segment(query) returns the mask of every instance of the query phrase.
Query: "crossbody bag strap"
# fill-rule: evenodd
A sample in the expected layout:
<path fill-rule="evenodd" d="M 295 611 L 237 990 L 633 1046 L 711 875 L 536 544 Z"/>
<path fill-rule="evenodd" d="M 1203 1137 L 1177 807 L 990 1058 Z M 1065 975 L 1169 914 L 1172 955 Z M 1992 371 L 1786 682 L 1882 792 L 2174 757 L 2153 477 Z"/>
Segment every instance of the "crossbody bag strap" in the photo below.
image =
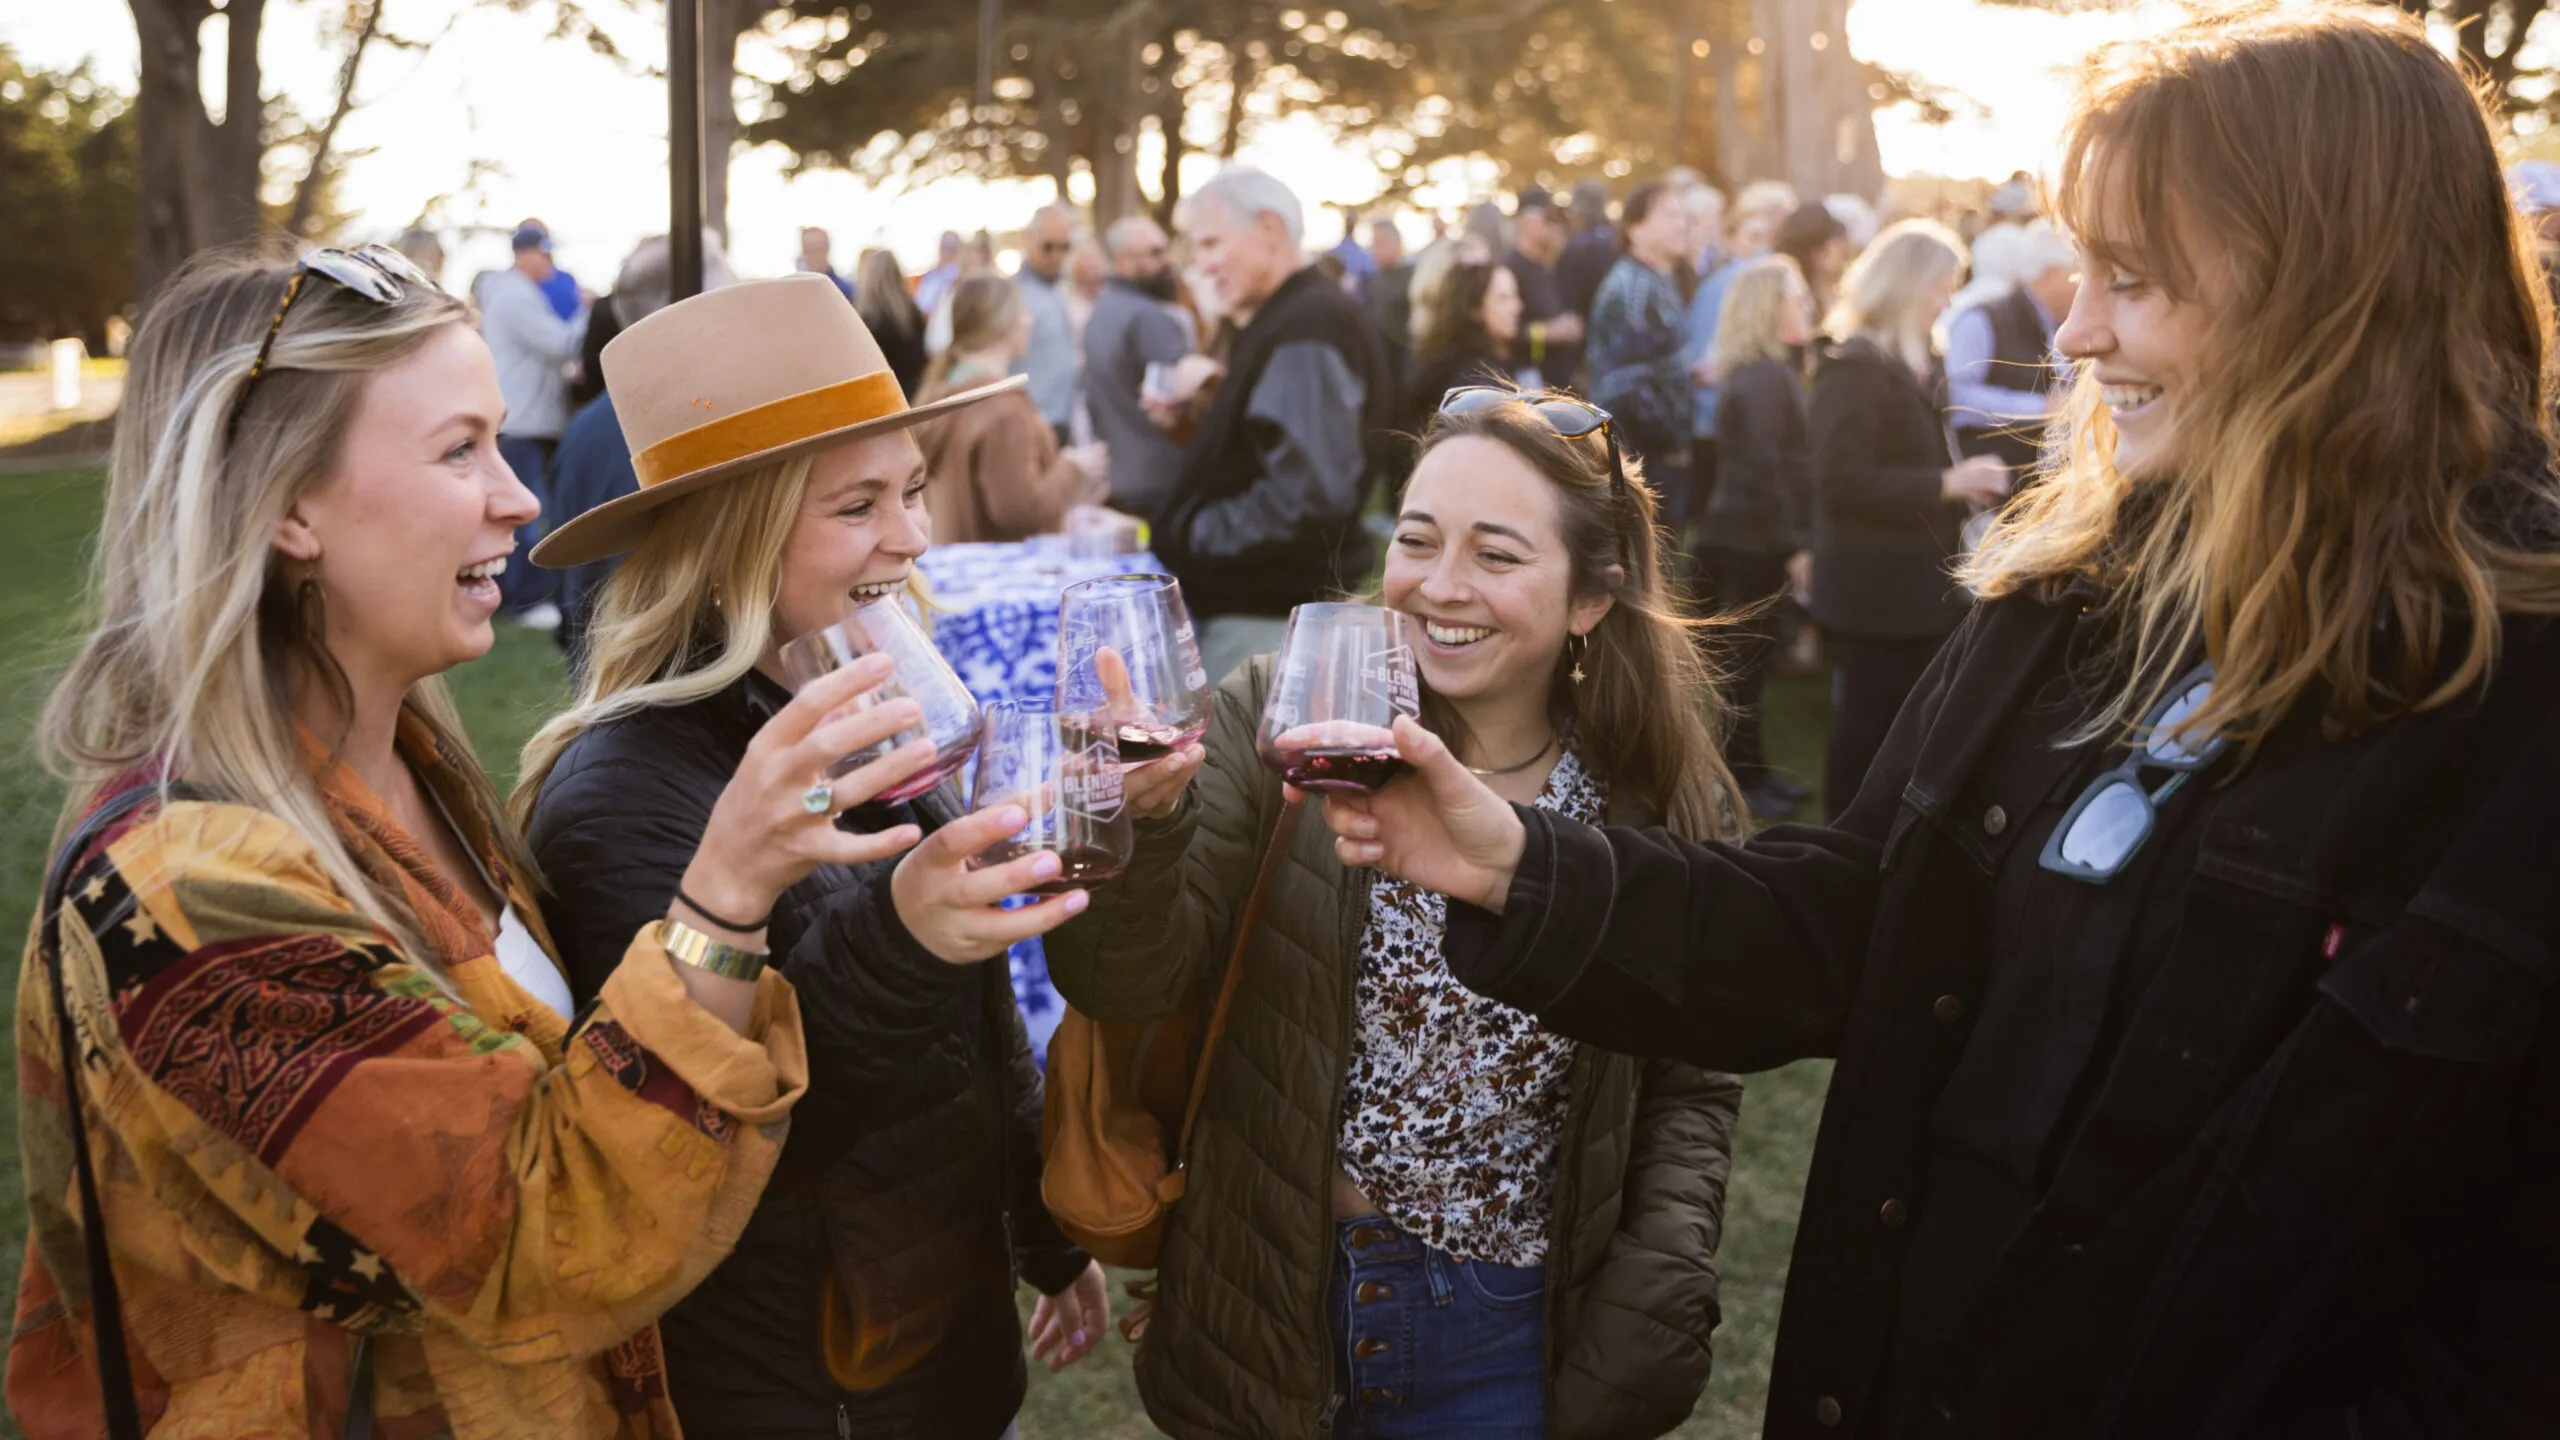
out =
<path fill-rule="evenodd" d="M 95 1176 L 81 1094 L 79 1043 L 68 1000 L 58 931 L 69 872 L 99 835 L 157 793 L 155 786 L 143 785 L 127 790 L 95 808 L 63 843 L 46 871 L 38 954 L 46 970 L 57 1034 L 57 1062 L 63 1086 L 82 1222 L 95 1361 L 109 1440 L 144 1440 L 118 1292 L 113 1275 L 98 1184 Z M 98 923 L 112 924 L 119 916 L 107 916 Z"/>
<path fill-rule="evenodd" d="M 143 783 L 120 793 L 93 809 L 56 852 L 46 872 L 38 943 L 39 962 L 45 966 L 57 1033 L 57 1061 L 63 1086 L 83 1228 L 93 1341 L 108 1440 L 145 1440 L 117 1285 L 114 1279 L 100 1192 L 94 1169 L 80 1088 L 79 1044 L 69 1002 L 58 933 L 69 875 L 96 839 L 142 804 L 161 795 L 161 786 Z M 356 1334 L 343 1440 L 374 1440 L 375 1421 L 370 1334 Z M 138 902 L 129 892 L 114 910 L 89 921 L 93 933 L 124 920 Z M 167 790 L 172 799 L 204 798 L 206 791 L 175 784 Z"/>
<path fill-rule="evenodd" d="M 1205 1028 L 1199 1057 L 1177 1141 L 1172 1177 L 1182 1177 L 1187 1171 L 1190 1141 L 1205 1099 L 1213 1064 L 1240 981 L 1246 952 L 1259 923 L 1272 882 L 1285 859 L 1303 801 L 1286 801 L 1277 817 L 1237 930 L 1219 990 Z"/>

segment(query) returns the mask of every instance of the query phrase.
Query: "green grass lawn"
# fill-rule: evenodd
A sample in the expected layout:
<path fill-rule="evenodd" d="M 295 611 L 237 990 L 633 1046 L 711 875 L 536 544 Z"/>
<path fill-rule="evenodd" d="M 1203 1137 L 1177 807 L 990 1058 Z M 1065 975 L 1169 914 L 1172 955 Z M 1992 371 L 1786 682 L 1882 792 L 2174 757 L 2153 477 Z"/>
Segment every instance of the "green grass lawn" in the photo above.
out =
<path fill-rule="evenodd" d="M 82 471 L 0 477 L 0 743 L 10 748 L 0 772 L 0 935 L 24 937 L 59 799 L 58 788 L 35 763 L 30 737 L 46 691 L 77 639 L 78 592 L 99 503 L 98 474 Z M 1737 1440 L 1757 1434 L 1785 1269 L 1828 1064 L 1809 1061 L 1747 1082 L 1722 1254 L 1725 1318 L 1717 1337 L 1716 1375 L 1695 1416 L 1675 1434 L 1695 1440 Z M 565 675 L 551 639 L 502 625 L 492 654 L 453 673 L 453 686 L 477 749 L 502 792 L 511 783 L 522 742 L 565 701 Z M 1151 1435 L 1130 1381 L 1128 1347 L 1114 1334 L 1085 1362 L 1056 1378 L 1036 1370 L 1021 1429 L 1032 1440 L 1104 1440 Z M 1775 681 L 1770 692 L 1767 731 L 1774 760 L 1810 779 L 1817 778 L 1828 707 L 1818 680 Z M 0 1291 L 14 1297 L 25 1224 L 15 1145 L 0 1145 Z M 14 1136 L 14 1086 L 0 1089 Z M 8 950 L 8 994 L 15 994 L 16 951 Z M 0 1437 L 15 1430 L 0 1418 Z"/>

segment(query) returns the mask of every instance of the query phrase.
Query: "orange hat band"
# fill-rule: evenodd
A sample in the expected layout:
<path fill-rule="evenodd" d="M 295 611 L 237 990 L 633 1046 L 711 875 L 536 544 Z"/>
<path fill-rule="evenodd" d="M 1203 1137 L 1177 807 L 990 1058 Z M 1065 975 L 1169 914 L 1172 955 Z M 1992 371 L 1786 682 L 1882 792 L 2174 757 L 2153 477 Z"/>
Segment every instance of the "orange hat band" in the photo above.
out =
<path fill-rule="evenodd" d="M 881 371 L 758 405 L 667 437 L 633 456 L 634 473 L 644 488 L 833 431 L 898 414 L 907 407 L 894 373 Z"/>

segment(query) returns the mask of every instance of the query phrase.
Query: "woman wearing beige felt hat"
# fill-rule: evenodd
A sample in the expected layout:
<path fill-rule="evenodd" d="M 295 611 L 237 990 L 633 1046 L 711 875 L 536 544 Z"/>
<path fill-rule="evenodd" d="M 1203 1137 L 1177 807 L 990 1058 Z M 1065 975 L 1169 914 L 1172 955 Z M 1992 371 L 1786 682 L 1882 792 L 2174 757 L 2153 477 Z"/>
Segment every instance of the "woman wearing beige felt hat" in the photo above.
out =
<path fill-rule="evenodd" d="M 536 563 L 562 566 L 628 550 L 599 599 L 577 702 L 529 743 L 515 802 L 553 895 L 552 925 L 577 992 L 608 969 L 625 912 L 672 903 L 716 941 L 771 953 L 808 1016 L 812 1082 L 777 1171 L 734 1253 L 662 1322 L 671 1395 L 690 1438 L 856 1434 L 990 1440 L 1008 1431 L 1026 1385 L 1014 1277 L 1042 1291 L 1033 1326 L 1036 1353 L 1056 1364 L 1082 1357 L 1108 1322 L 1101 1272 L 1058 1231 L 1038 1200 L 1041 1092 L 1012 996 L 1004 949 L 1084 908 L 1080 892 L 1008 912 L 992 905 L 1055 874 L 1053 854 L 971 872 L 965 860 L 1016 828 L 1004 815 L 955 816 L 934 800 L 857 807 L 839 822 L 848 833 L 911 847 L 893 866 L 825 866 L 796 885 L 703 887 L 684 859 L 757 727 L 789 702 L 777 658 L 781 643 L 906 586 L 932 535 L 916 421 L 1014 391 L 1008 383 L 911 408 L 857 312 L 823 275 L 729 286 L 673 305 L 635 324 L 603 350 L 602 364 L 642 489 L 564 524 L 537 548 Z"/>

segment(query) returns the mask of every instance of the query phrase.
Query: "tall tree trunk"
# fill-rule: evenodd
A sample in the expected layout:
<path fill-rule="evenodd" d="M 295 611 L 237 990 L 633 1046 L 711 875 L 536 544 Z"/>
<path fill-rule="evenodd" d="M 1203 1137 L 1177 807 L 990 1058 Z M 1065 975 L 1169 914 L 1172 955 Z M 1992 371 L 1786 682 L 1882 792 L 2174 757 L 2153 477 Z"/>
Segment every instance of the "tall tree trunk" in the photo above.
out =
<path fill-rule="evenodd" d="M 138 35 L 140 75 L 137 108 L 140 215 L 136 249 L 135 294 L 138 306 L 147 307 L 162 284 L 202 243 L 203 217 L 210 208 L 212 129 L 199 89 L 200 29 L 208 13 L 202 0 L 130 0 Z"/>
<path fill-rule="evenodd" d="M 705 93 L 703 97 L 704 161 L 703 211 L 706 225 L 718 235 L 725 250 L 729 236 L 730 169 L 741 128 L 735 101 L 736 56 L 738 44 L 749 20 L 750 0 L 703 0 L 701 51 L 705 66 Z"/>
<path fill-rule="evenodd" d="M 1098 228 L 1138 211 L 1143 207 L 1136 174 L 1136 143 L 1142 116 L 1149 107 L 1142 103 L 1140 81 L 1147 72 L 1142 53 L 1147 32 L 1133 23 L 1116 34 L 1102 37 L 1107 50 L 1100 84 L 1094 86 L 1095 112 L 1091 117 L 1094 139 L 1092 160 L 1095 180 L 1094 218 Z"/>
<path fill-rule="evenodd" d="M 1163 144 L 1157 179 L 1157 198 L 1152 213 L 1158 224 L 1170 230 L 1182 198 L 1181 163 L 1187 149 L 1182 129 L 1189 96 L 1174 82 L 1183 58 L 1175 46 L 1176 31 L 1169 25 L 1157 39 L 1161 56 L 1154 73 L 1158 84 L 1155 113 Z"/>
<path fill-rule="evenodd" d="M 1226 110 L 1218 158 L 1223 163 L 1233 161 L 1239 147 L 1247 100 L 1258 78 L 1257 67 L 1251 56 L 1238 50 L 1230 52 L 1229 65 L 1230 93 Z"/>
<path fill-rule="evenodd" d="M 210 232 L 201 238 L 200 244 L 223 245 L 251 240 L 261 232 L 259 196 L 265 121 L 258 50 L 266 0 L 228 0 L 224 13 L 227 19 L 225 117 L 217 132 Z"/>

